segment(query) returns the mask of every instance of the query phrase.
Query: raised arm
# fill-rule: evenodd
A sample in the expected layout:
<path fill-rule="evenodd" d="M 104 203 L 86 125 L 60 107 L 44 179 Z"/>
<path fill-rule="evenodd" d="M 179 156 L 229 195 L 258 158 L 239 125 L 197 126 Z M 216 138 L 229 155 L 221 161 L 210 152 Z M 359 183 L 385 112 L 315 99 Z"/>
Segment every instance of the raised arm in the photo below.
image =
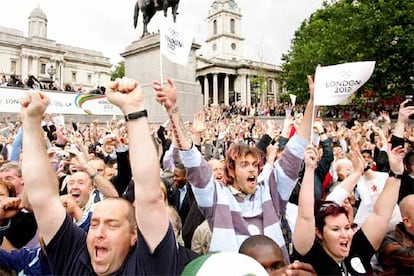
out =
<path fill-rule="evenodd" d="M 177 93 L 175 83 L 170 79 L 168 79 L 168 86 L 163 87 L 159 81 L 155 81 L 153 84 L 154 91 L 155 89 L 156 100 L 163 105 L 166 110 L 168 114 L 173 134 L 173 142 L 176 148 L 183 150 L 187 150 L 191 149 L 192 145 L 192 141 L 188 136 L 184 126 L 181 120 L 179 109 L 177 101 Z"/>
<path fill-rule="evenodd" d="M 23 129 L 24 133 L 23 138 L 24 157 L 22 163 L 22 172 L 28 199 L 33 209 L 40 233 L 42 233 L 43 239 L 46 245 L 51 241 L 63 222 L 66 215 L 65 210 L 60 201 L 58 189 L 59 183 L 46 152 L 43 130 L 41 126 L 42 117 L 46 108 L 49 104 L 49 100 L 46 95 L 39 91 L 30 91 L 21 98 L 21 115 L 23 123 Z"/>
<path fill-rule="evenodd" d="M 305 170 L 301 188 L 300 190 L 298 204 L 298 213 L 296 221 L 296 224 L 293 235 L 294 247 L 299 254 L 304 255 L 310 250 L 314 242 L 315 236 L 314 200 L 314 174 L 317 163 L 317 152 L 313 145 L 308 145 L 305 150 L 305 156 L 304 160 L 305 164 Z"/>
<path fill-rule="evenodd" d="M 402 146 L 399 146 L 391 149 L 391 144 L 388 144 L 388 155 L 390 167 L 390 171 L 395 174 L 400 176 L 400 177 L 389 176 L 382 191 L 375 204 L 373 212 L 369 216 L 365 223 L 362 226 L 362 230 L 375 250 L 378 250 L 380 245 L 386 234 L 388 229 L 388 225 L 392 215 L 394 208 L 397 203 L 401 181 L 401 177 L 404 171 L 403 159 L 405 152 Z"/>
<path fill-rule="evenodd" d="M 150 132 L 147 118 L 145 115 L 135 119 L 133 117 L 126 122 L 128 131 L 130 159 L 132 172 L 134 178 L 135 188 L 135 211 L 137 223 L 139 228 L 151 250 L 154 250 L 166 234 L 169 226 L 169 220 L 167 211 L 160 186 L 160 169 L 158 157 Z M 130 79 L 125 78 L 115 80 L 110 86 L 111 89 L 107 93 L 108 100 L 119 107 L 125 115 L 134 114 L 136 115 L 144 110 L 142 91 L 140 85 L 137 81 Z"/>
<path fill-rule="evenodd" d="M 91 178 L 95 187 L 107 198 L 113 197 L 117 197 L 119 196 L 117 191 L 112 183 L 102 175 L 97 172 L 96 169 L 91 166 L 88 162 L 85 155 L 77 149 L 70 149 L 71 154 L 75 155 L 72 161 L 76 166 L 80 170 L 85 171 Z"/>
<path fill-rule="evenodd" d="M 314 84 L 313 80 L 311 76 L 307 77 L 309 87 L 310 97 L 307 104 L 304 114 L 304 115 L 298 129 L 297 130 L 297 134 L 303 138 L 309 141 L 310 139 L 311 134 L 312 122 L 314 103 Z"/>
<path fill-rule="evenodd" d="M 208 185 L 213 185 L 214 181 L 213 172 L 210 165 L 207 162 L 202 156 L 200 152 L 193 144 L 181 120 L 178 104 L 176 88 L 174 82 L 170 79 L 168 79 L 168 84 L 164 86 L 161 86 L 160 82 L 156 81 L 153 83 L 156 99 L 159 103 L 163 105 L 168 114 L 171 127 L 174 147 L 180 150 L 180 158 L 185 167 L 188 168 L 188 179 L 191 184 L 199 206 L 202 207 L 210 207 L 212 206 L 214 198 L 213 195 L 215 189 L 207 189 Z M 201 189 L 204 191 L 197 190 L 197 188 Z M 213 211 L 209 208 L 209 212 Z"/>

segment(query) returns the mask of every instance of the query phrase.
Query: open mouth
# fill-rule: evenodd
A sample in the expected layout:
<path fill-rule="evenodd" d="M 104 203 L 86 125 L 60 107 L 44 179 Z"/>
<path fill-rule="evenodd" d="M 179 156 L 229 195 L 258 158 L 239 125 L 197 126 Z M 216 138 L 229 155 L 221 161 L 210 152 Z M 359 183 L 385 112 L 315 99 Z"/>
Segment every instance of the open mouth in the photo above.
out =
<path fill-rule="evenodd" d="M 108 249 L 107 249 L 103 247 L 95 246 L 95 258 L 96 262 L 99 262 L 104 260 L 108 254 Z"/>
<path fill-rule="evenodd" d="M 348 241 L 342 241 L 344 242 L 340 242 L 340 249 L 343 251 L 348 251 L 348 243 L 349 245 Z"/>
<path fill-rule="evenodd" d="M 256 177 L 254 176 L 250 176 L 246 179 L 250 182 L 255 182 L 256 181 Z"/>
<path fill-rule="evenodd" d="M 72 197 L 77 198 L 81 197 L 80 196 L 80 192 L 71 192 Z"/>

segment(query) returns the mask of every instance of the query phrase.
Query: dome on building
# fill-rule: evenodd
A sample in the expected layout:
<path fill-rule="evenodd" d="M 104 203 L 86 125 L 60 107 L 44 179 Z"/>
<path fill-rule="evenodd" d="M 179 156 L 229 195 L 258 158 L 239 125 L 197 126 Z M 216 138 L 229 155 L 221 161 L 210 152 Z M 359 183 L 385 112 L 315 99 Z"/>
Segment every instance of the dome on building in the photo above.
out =
<path fill-rule="evenodd" d="M 47 20 L 46 14 L 39 8 L 41 7 L 38 7 L 32 11 L 29 17 L 29 19 L 32 18 L 39 18 Z"/>

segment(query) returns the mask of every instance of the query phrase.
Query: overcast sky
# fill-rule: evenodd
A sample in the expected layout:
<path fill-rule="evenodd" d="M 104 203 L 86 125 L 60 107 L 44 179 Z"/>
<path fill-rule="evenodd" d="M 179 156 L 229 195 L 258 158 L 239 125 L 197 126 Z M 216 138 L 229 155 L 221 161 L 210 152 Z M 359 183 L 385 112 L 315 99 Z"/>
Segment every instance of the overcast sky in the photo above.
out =
<path fill-rule="evenodd" d="M 136 1 L 132 0 L 73 0 L 69 1 L 57 0 L 12 0 L 2 4 L 0 11 L 0 25 L 21 30 L 27 37 L 28 25 L 28 18 L 32 10 L 38 6 L 46 13 L 48 20 L 48 38 L 54 40 L 58 43 L 100 51 L 107 57 L 111 58 L 113 64 L 123 59 L 119 54 L 133 41 L 138 39 L 142 31 L 142 24 L 135 30 L 133 26 L 133 11 Z M 243 15 L 243 35 L 245 39 L 246 56 L 250 58 L 280 64 L 281 55 L 289 50 L 291 41 L 295 31 L 303 20 L 308 18 L 315 11 L 321 7 L 323 0 L 236 0 Z M 181 0 L 177 20 L 181 20 L 193 27 L 196 33 L 195 41 L 203 46 L 207 29 L 206 18 L 213 0 Z M 156 32 L 162 14 L 158 13 L 149 24 L 149 32 Z M 140 14 L 139 23 L 143 20 Z"/>

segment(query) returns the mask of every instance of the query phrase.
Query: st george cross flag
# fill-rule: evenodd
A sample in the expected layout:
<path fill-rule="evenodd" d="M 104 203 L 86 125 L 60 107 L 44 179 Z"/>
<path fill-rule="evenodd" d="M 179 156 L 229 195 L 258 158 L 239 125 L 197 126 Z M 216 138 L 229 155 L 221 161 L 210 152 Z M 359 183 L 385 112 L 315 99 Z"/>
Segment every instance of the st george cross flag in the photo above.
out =
<path fill-rule="evenodd" d="M 346 104 L 353 93 L 359 89 L 372 75 L 375 65 L 375 61 L 365 61 L 361 62 L 347 63 L 323 67 L 318 66 L 315 73 L 314 92 L 314 102 L 315 106 L 328 106 L 342 104 Z"/>
<path fill-rule="evenodd" d="M 190 51 L 193 39 L 193 33 L 187 26 L 187 28 L 181 23 L 175 23 L 165 19 L 161 25 L 160 32 L 160 45 L 161 53 L 165 56 L 171 61 L 185 66 L 188 60 L 188 56 Z"/>

